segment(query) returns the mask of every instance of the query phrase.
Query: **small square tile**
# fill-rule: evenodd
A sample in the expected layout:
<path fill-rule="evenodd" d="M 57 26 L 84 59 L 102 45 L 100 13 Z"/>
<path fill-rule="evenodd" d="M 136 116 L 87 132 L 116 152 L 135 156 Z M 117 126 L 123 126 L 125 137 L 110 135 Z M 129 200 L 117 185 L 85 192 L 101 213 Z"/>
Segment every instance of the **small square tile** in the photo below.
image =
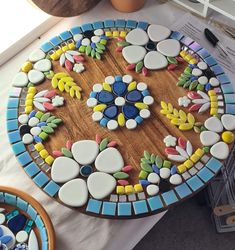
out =
<path fill-rule="evenodd" d="M 155 196 L 153 197 L 147 199 L 147 200 L 150 207 L 151 211 L 154 211 L 159 209 L 163 207 L 163 204 L 161 200 L 160 196 Z"/>
<path fill-rule="evenodd" d="M 182 199 L 186 197 L 191 194 L 192 194 L 192 192 L 186 183 L 184 183 L 175 187 L 175 190 L 180 198 Z"/>
<path fill-rule="evenodd" d="M 46 53 L 53 49 L 52 43 L 51 45 L 49 42 L 45 42 L 47 43 L 42 44 L 40 48 Z"/>
<path fill-rule="evenodd" d="M 225 103 L 230 104 L 235 104 L 235 94 L 225 94 L 224 97 Z"/>
<path fill-rule="evenodd" d="M 133 205 L 134 211 L 136 215 L 141 214 L 147 213 L 148 211 L 148 209 L 147 204 L 145 200 L 143 200 L 139 201 L 133 202 Z"/>
<path fill-rule="evenodd" d="M 136 201 L 136 194 L 134 193 L 128 195 L 128 200 L 131 201 Z"/>
<path fill-rule="evenodd" d="M 104 20 L 104 27 L 106 28 L 110 28 L 115 27 L 115 23 L 114 20 L 108 19 L 110 20 Z"/>
<path fill-rule="evenodd" d="M 11 108 L 10 109 L 14 108 L 18 108 L 19 103 L 19 99 L 17 98 L 9 98 L 8 101 L 7 108 Z"/>
<path fill-rule="evenodd" d="M 99 21 L 98 21 L 96 22 L 95 22 L 92 24 L 94 29 L 103 29 L 104 27 L 104 26 L 103 22 Z"/>
<path fill-rule="evenodd" d="M 217 64 L 217 62 L 214 57 L 210 56 L 204 59 L 204 60 L 210 67 Z"/>
<path fill-rule="evenodd" d="M 18 142 L 12 145 L 12 148 L 15 155 L 21 154 L 22 153 L 26 151 L 26 149 L 24 143 L 20 141 L 21 142 Z"/>
<path fill-rule="evenodd" d="M 143 21 L 139 21 L 137 27 L 138 28 L 145 30 L 147 30 L 149 24 L 148 23 Z"/>
<path fill-rule="evenodd" d="M 125 28 L 126 24 L 126 21 L 123 19 L 119 19 L 115 20 L 115 27 L 120 28 Z"/>
<path fill-rule="evenodd" d="M 27 212 L 30 216 L 32 220 L 35 220 L 37 216 L 37 213 L 35 209 L 30 205 L 29 204 L 27 211 Z"/>
<path fill-rule="evenodd" d="M 174 191 L 172 189 L 171 191 L 165 192 L 162 194 L 162 196 L 166 205 L 170 205 L 178 201 L 178 198 L 176 196 Z"/>
<path fill-rule="evenodd" d="M 59 191 L 60 187 L 60 186 L 53 181 L 51 180 L 44 188 L 43 190 L 52 197 L 56 195 L 55 194 Z"/>
<path fill-rule="evenodd" d="M 7 113 L 6 114 L 7 120 L 16 119 L 18 118 L 18 109 L 7 109 Z"/>
<path fill-rule="evenodd" d="M 24 168 L 25 172 L 31 177 L 36 175 L 36 174 L 40 172 L 40 170 L 38 166 L 33 162 L 31 163 L 27 166 Z"/>
<path fill-rule="evenodd" d="M 195 191 L 202 187 L 204 185 L 202 181 L 196 176 L 191 177 L 189 180 L 186 181 L 187 183 L 193 191 Z"/>
<path fill-rule="evenodd" d="M 221 85 L 221 88 L 224 94 L 233 93 L 234 93 L 234 88 L 232 84 L 231 83 L 227 84 Z"/>
<path fill-rule="evenodd" d="M 22 90 L 22 88 L 18 87 L 12 87 L 10 91 L 9 92 L 9 96 L 12 97 L 20 97 L 21 92 Z"/>
<path fill-rule="evenodd" d="M 5 193 L 5 202 L 8 204 L 15 206 L 16 205 L 16 201 L 17 197 L 16 196 L 11 194 Z"/>
<path fill-rule="evenodd" d="M 212 66 L 211 69 L 216 75 L 224 74 L 224 71 L 220 65 L 214 65 L 216 66 Z"/>
<path fill-rule="evenodd" d="M 113 202 L 118 202 L 118 195 L 114 194 L 111 194 L 110 197 L 110 201 Z"/>
<path fill-rule="evenodd" d="M 121 216 L 131 216 L 132 212 L 131 203 L 129 202 L 124 203 L 124 202 L 122 203 L 118 203 L 118 215 Z"/>
<path fill-rule="evenodd" d="M 195 167 L 199 170 L 203 168 L 204 166 L 204 164 L 200 162 L 197 162 L 195 165 Z"/>
<path fill-rule="evenodd" d="M 54 46 L 57 46 L 63 41 L 59 38 L 61 37 L 56 36 L 50 39 L 50 43 Z"/>
<path fill-rule="evenodd" d="M 223 164 L 218 160 L 213 157 L 206 163 L 207 168 L 208 168 L 215 173 L 216 173 L 222 168 Z"/>
<path fill-rule="evenodd" d="M 126 202 L 127 200 L 127 196 L 125 195 L 119 195 L 119 202 Z"/>
<path fill-rule="evenodd" d="M 188 171 L 191 176 L 195 175 L 198 171 L 195 167 L 192 167 L 192 168 L 188 170 Z"/>
<path fill-rule="evenodd" d="M 185 180 L 189 179 L 190 177 L 191 179 L 191 176 L 187 171 L 183 173 L 182 176 L 184 179 Z"/>
<path fill-rule="evenodd" d="M 114 202 L 103 202 L 102 213 L 104 215 L 108 215 L 115 216 L 116 212 L 116 205 L 118 205 Z"/>
<path fill-rule="evenodd" d="M 213 171 L 212 173 L 208 168 L 205 167 L 201 169 L 197 174 L 204 182 L 208 182 L 212 177 L 214 177 Z"/>
<path fill-rule="evenodd" d="M 92 24 L 91 23 L 88 23 L 81 25 L 81 28 L 83 32 L 90 30 L 93 30 Z"/>
<path fill-rule="evenodd" d="M 195 52 L 199 51 L 199 50 L 203 48 L 196 42 L 194 42 L 188 47 Z"/>
<path fill-rule="evenodd" d="M 141 192 L 137 194 L 139 200 L 143 200 L 146 199 L 145 193 L 143 192 Z"/>
<path fill-rule="evenodd" d="M 128 28 L 132 29 L 136 28 L 137 24 L 137 22 L 133 20 L 127 20 L 126 24 L 126 28 Z"/>
<path fill-rule="evenodd" d="M 78 26 L 71 28 L 70 31 L 72 34 L 73 35 L 79 34 L 83 32 L 82 31 L 80 27 Z"/>
<path fill-rule="evenodd" d="M 26 212 L 29 204 L 25 201 L 22 199 L 18 197 L 17 198 L 17 202 L 16 200 L 17 206 L 18 207 L 22 210 Z"/>
<path fill-rule="evenodd" d="M 41 172 L 34 177 L 33 180 L 39 187 L 45 186 L 44 185 L 49 182 L 49 177 L 41 171 Z"/>
<path fill-rule="evenodd" d="M 32 162 L 32 159 L 28 152 L 25 152 L 17 156 L 17 158 L 19 162 L 22 166 L 26 166 L 28 163 Z"/>
<path fill-rule="evenodd" d="M 68 31 L 63 31 L 65 32 L 60 33 L 60 35 L 59 35 L 62 40 L 64 41 L 69 39 L 72 38 L 72 34 Z"/>
<path fill-rule="evenodd" d="M 44 223 L 43 222 L 40 215 L 37 215 L 36 220 L 35 218 L 35 223 L 38 228 L 40 229 L 44 227 Z"/>
<path fill-rule="evenodd" d="M 219 80 L 220 84 L 226 84 L 230 83 L 229 77 L 225 74 L 221 74 L 223 75 L 218 75 L 217 78 Z"/>
<path fill-rule="evenodd" d="M 88 212 L 99 214 L 100 212 L 101 207 L 102 203 L 103 202 L 93 199 L 89 199 L 86 210 Z"/>
<path fill-rule="evenodd" d="M 205 155 L 202 156 L 200 160 L 204 163 L 207 163 L 210 158 L 209 156 L 205 154 Z"/>
<path fill-rule="evenodd" d="M 226 104 L 225 109 L 226 109 L 226 113 L 235 115 L 235 105 L 233 104 Z"/>
<path fill-rule="evenodd" d="M 184 37 L 181 39 L 181 43 L 182 43 L 187 46 L 188 46 L 195 41 L 189 37 Z"/>
<path fill-rule="evenodd" d="M 181 40 L 184 36 L 184 35 L 177 31 L 173 31 L 171 34 L 170 38 L 177 40 Z"/>
<path fill-rule="evenodd" d="M 209 56 L 210 56 L 210 54 L 207 50 L 203 48 L 204 49 L 199 50 L 197 53 L 200 57 L 204 59 L 205 58 Z"/>
<path fill-rule="evenodd" d="M 13 131 L 18 129 L 18 120 L 16 119 L 12 120 L 8 120 L 7 123 L 7 131 Z"/>

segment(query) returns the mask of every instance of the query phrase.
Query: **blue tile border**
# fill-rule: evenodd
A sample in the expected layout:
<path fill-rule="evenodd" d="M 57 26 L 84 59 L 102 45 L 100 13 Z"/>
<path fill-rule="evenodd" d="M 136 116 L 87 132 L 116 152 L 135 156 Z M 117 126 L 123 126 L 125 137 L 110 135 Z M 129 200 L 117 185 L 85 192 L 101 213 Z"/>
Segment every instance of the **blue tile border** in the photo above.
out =
<path fill-rule="evenodd" d="M 97 200 L 93 199 L 89 199 L 88 203 L 87 204 L 86 211 L 89 212 L 93 213 L 98 214 L 100 213 L 101 205 L 102 205 L 102 201 Z"/>
<path fill-rule="evenodd" d="M 167 206 L 172 204 L 178 201 L 178 199 L 174 191 L 175 190 L 171 190 L 167 192 L 164 192 L 162 195 L 164 201 Z"/>

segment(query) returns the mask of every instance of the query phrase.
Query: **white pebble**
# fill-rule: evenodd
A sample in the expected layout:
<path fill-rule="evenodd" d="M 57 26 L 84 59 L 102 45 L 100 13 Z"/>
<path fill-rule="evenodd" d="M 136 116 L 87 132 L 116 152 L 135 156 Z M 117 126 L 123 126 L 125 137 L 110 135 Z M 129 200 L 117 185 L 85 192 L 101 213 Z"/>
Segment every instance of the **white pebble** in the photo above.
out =
<path fill-rule="evenodd" d="M 91 36 L 91 41 L 94 43 L 98 43 L 100 41 L 100 37 L 98 36 L 93 36 L 92 38 Z"/>
<path fill-rule="evenodd" d="M 135 129 L 137 127 L 137 123 L 134 119 L 130 119 L 126 121 L 126 127 L 131 130 L 131 129 Z"/>
<path fill-rule="evenodd" d="M 137 84 L 137 88 L 139 91 L 143 91 L 147 89 L 147 85 L 143 82 L 141 82 Z"/>
<path fill-rule="evenodd" d="M 199 69 L 204 70 L 206 70 L 208 67 L 206 63 L 204 62 L 199 62 L 197 65 Z"/>
<path fill-rule="evenodd" d="M 96 92 L 101 92 L 103 88 L 103 86 L 101 84 L 97 83 L 98 84 L 94 84 L 93 87 L 93 91 Z"/>
<path fill-rule="evenodd" d="M 23 135 L 22 140 L 24 144 L 29 144 L 33 142 L 33 136 L 31 134 L 27 133 L 28 134 Z"/>
<path fill-rule="evenodd" d="M 88 108 L 89 107 L 93 107 L 97 105 L 97 99 L 95 98 L 89 98 L 86 103 L 87 103 Z"/>
<path fill-rule="evenodd" d="M 100 121 L 103 117 L 103 113 L 99 111 L 97 111 L 93 113 L 92 116 L 93 121 Z"/>
<path fill-rule="evenodd" d="M 90 45 L 90 39 L 86 38 L 82 39 L 81 43 L 83 46 L 87 46 Z"/>
<path fill-rule="evenodd" d="M 150 173 L 148 176 L 147 180 L 151 183 L 156 184 L 158 184 L 160 182 L 160 178 L 158 174 L 154 173 Z"/>
<path fill-rule="evenodd" d="M 96 36 L 100 36 L 104 34 L 104 31 L 102 29 L 98 29 L 94 31 L 94 33 Z"/>
<path fill-rule="evenodd" d="M 27 114 L 23 114 L 19 116 L 18 119 L 19 123 L 23 124 L 27 124 L 27 123 L 29 119 Z"/>
<path fill-rule="evenodd" d="M 105 78 L 105 82 L 111 85 L 115 82 L 115 78 L 112 76 L 108 76 Z"/>
<path fill-rule="evenodd" d="M 143 98 L 143 102 L 148 105 L 152 105 L 154 102 L 154 98 L 151 96 L 146 96 Z"/>
<path fill-rule="evenodd" d="M 130 75 L 125 75 L 122 77 L 122 81 L 128 84 L 132 82 L 133 81 L 133 77 Z"/>
<path fill-rule="evenodd" d="M 157 194 L 159 191 L 159 187 L 156 185 L 151 184 L 147 186 L 146 190 L 149 196 L 153 196 Z"/>
<path fill-rule="evenodd" d="M 161 168 L 160 171 L 160 176 L 162 179 L 166 179 L 170 177 L 170 169 L 168 168 Z"/>
<path fill-rule="evenodd" d="M 217 78 L 213 77 L 211 79 L 210 77 L 209 83 L 214 87 L 219 86 L 220 83 L 219 82 Z"/>
<path fill-rule="evenodd" d="M 34 127 L 30 129 L 30 133 L 34 136 L 36 136 L 40 134 L 41 130 L 41 128 L 39 127 Z"/>
<path fill-rule="evenodd" d="M 178 185 L 182 183 L 182 178 L 179 174 L 175 174 L 171 176 L 169 180 L 171 184 L 176 185 Z"/>
<path fill-rule="evenodd" d="M 197 76 L 201 76 L 202 75 L 202 71 L 200 69 L 194 68 L 192 71 L 192 75 Z"/>
<path fill-rule="evenodd" d="M 3 224 L 5 221 L 5 215 L 2 213 L 0 213 L 0 224 Z"/>
<path fill-rule="evenodd" d="M 206 76 L 202 76 L 198 78 L 198 82 L 202 85 L 206 85 L 208 82 L 208 78 Z"/>
<path fill-rule="evenodd" d="M 81 34 L 77 34 L 73 36 L 73 38 L 75 42 L 80 41 L 83 37 L 83 35 Z"/>
<path fill-rule="evenodd" d="M 141 117 L 145 119 L 150 117 L 150 113 L 151 114 L 149 110 L 147 109 L 143 109 L 139 111 L 141 112 L 139 113 Z"/>
<path fill-rule="evenodd" d="M 110 120 L 109 122 L 108 120 L 107 127 L 109 130 L 113 130 L 117 129 L 118 125 L 118 122 L 115 120 Z"/>
<path fill-rule="evenodd" d="M 33 117 L 29 119 L 28 124 L 28 125 L 32 127 L 36 126 L 39 122 L 39 119 L 37 117 Z"/>
<path fill-rule="evenodd" d="M 125 104 L 125 99 L 122 97 L 117 97 L 115 100 L 115 105 L 120 106 L 124 106 Z"/>
<path fill-rule="evenodd" d="M 19 231 L 16 235 L 16 241 L 20 243 L 23 243 L 27 241 L 28 239 L 28 233 L 26 231 L 22 230 L 23 231 Z"/>

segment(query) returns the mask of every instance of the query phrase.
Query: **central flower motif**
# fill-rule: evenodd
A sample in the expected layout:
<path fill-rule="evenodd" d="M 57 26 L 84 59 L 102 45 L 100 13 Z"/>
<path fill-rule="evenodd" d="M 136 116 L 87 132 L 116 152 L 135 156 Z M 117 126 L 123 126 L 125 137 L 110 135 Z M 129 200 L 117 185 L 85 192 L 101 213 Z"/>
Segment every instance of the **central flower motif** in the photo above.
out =
<path fill-rule="evenodd" d="M 123 77 L 119 76 L 113 77 L 114 76 L 109 76 L 105 78 L 105 82 L 102 84 L 96 84 L 93 86 L 93 90 L 90 94 L 90 97 L 87 101 L 87 106 L 93 108 L 94 114 L 93 112 L 92 119 L 95 121 L 99 121 L 101 126 L 104 126 L 111 130 L 115 130 L 119 126 L 125 126 L 129 129 L 134 129 L 139 124 L 146 118 L 150 117 L 149 105 L 153 104 L 154 100 L 150 95 L 146 84 L 142 82 L 138 83 L 134 81 L 131 75 L 124 75 Z"/>

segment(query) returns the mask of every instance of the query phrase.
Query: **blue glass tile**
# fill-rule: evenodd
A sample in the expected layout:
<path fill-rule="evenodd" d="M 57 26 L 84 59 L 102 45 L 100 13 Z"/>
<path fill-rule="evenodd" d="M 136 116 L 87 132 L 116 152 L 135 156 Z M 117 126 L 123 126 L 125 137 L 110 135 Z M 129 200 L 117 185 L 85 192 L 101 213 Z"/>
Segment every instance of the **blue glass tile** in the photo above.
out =
<path fill-rule="evenodd" d="M 224 94 L 233 93 L 234 91 L 233 85 L 230 83 L 229 84 L 225 84 L 221 85 L 221 88 Z M 218 79 L 218 76 L 217 77 Z"/>
<path fill-rule="evenodd" d="M 147 213 L 148 211 L 148 209 L 147 204 L 145 200 L 141 200 L 139 201 L 133 202 L 133 205 L 134 211 L 136 215 L 141 214 Z"/>
<path fill-rule="evenodd" d="M 162 196 L 166 205 L 169 205 L 174 203 L 178 201 L 178 199 L 175 194 L 173 190 L 170 191 L 166 192 L 165 191 L 162 195 Z"/>
<path fill-rule="evenodd" d="M 147 30 L 149 24 L 146 22 L 141 21 L 139 22 L 138 23 L 137 28 L 144 29 L 142 30 Z"/>
<path fill-rule="evenodd" d="M 183 37 L 181 40 L 181 41 L 184 45 L 188 46 L 195 41 L 189 37 Z"/>
<path fill-rule="evenodd" d="M 79 34 L 83 32 L 82 31 L 80 27 L 78 26 L 71 28 L 70 31 L 72 34 L 73 35 Z"/>
<path fill-rule="evenodd" d="M 52 49 L 53 49 L 53 47 L 49 42 L 45 42 L 47 43 L 42 44 L 40 48 L 46 53 Z"/>
<path fill-rule="evenodd" d="M 212 172 L 207 168 L 205 167 L 201 169 L 197 174 L 204 182 L 208 182 L 214 175 L 213 172 Z"/>
<path fill-rule="evenodd" d="M 5 198 L 4 193 L 2 192 L 0 192 L 0 201 L 3 202 L 4 202 Z"/>
<path fill-rule="evenodd" d="M 221 66 L 219 65 L 214 65 L 216 66 L 212 66 L 211 69 L 216 75 L 218 75 L 224 73 L 224 72 Z"/>
<path fill-rule="evenodd" d="M 10 131 L 17 130 L 18 128 L 18 120 L 16 119 L 12 120 L 8 120 L 7 123 L 7 130 Z"/>
<path fill-rule="evenodd" d="M 59 35 L 62 40 L 64 41 L 69 39 L 73 37 L 72 36 L 70 32 L 69 31 L 65 31 L 61 33 L 59 34 L 61 35 Z"/>
<path fill-rule="evenodd" d="M 173 31 L 171 34 L 170 38 L 177 40 L 181 40 L 184 36 L 184 35 L 177 31 Z"/>
<path fill-rule="evenodd" d="M 26 166 L 28 163 L 32 162 L 32 159 L 28 152 L 25 152 L 21 154 L 22 155 L 17 156 L 17 158 L 19 162 L 22 166 Z"/>
<path fill-rule="evenodd" d="M 147 199 L 147 200 L 150 207 L 151 211 L 154 211 L 163 207 L 163 204 L 161 200 L 160 196 L 156 196 L 152 197 Z"/>
<path fill-rule="evenodd" d="M 192 193 L 192 191 L 191 191 L 186 183 L 184 183 L 175 187 L 175 190 L 181 199 L 185 198 L 186 197 Z"/>
<path fill-rule="evenodd" d="M 19 99 L 17 98 L 10 98 L 9 97 L 8 102 L 7 108 L 18 108 L 19 103 Z"/>
<path fill-rule="evenodd" d="M 95 22 L 92 24 L 94 29 L 100 29 L 104 28 L 103 22 L 102 21 L 99 21 Z"/>
<path fill-rule="evenodd" d="M 27 211 L 27 212 L 30 216 L 32 219 L 33 220 L 35 220 L 37 215 L 37 213 L 35 209 L 30 205 L 29 204 Z"/>
<path fill-rule="evenodd" d="M 93 199 L 89 199 L 86 210 L 88 212 L 99 214 L 100 212 L 101 207 L 102 203 L 101 201 Z"/>
<path fill-rule="evenodd" d="M 11 194 L 5 193 L 5 202 L 8 204 L 16 206 L 14 205 L 16 205 L 16 201 L 17 197 L 16 196 Z"/>
<path fill-rule="evenodd" d="M 199 50 L 197 53 L 200 57 L 204 59 L 205 58 L 209 56 L 210 56 L 210 54 L 207 50 L 203 48 L 204 49 Z"/>
<path fill-rule="evenodd" d="M 188 47 L 195 52 L 196 52 L 202 49 L 202 47 L 196 42 L 194 42 Z"/>
<path fill-rule="evenodd" d="M 115 80 L 116 82 L 121 81 L 122 83 L 122 76 L 118 75 L 116 77 L 115 75 Z"/>
<path fill-rule="evenodd" d="M 35 223 L 38 228 L 43 228 L 44 226 L 44 224 L 40 216 L 41 215 L 37 215 L 36 220 L 35 218 Z"/>
<path fill-rule="evenodd" d="M 48 250 L 48 241 L 44 241 L 43 243 L 42 241 L 42 250 Z"/>
<path fill-rule="evenodd" d="M 81 25 L 81 28 L 83 32 L 90 30 L 93 30 L 92 24 L 90 23 L 85 24 Z"/>
<path fill-rule="evenodd" d="M 132 214 L 131 207 L 131 203 L 129 202 L 120 202 L 122 203 L 118 203 L 118 216 L 130 216 Z"/>
<path fill-rule="evenodd" d="M 227 75 L 226 74 L 222 74 L 222 75 L 217 76 L 217 78 L 221 84 L 225 84 L 230 83 L 230 81 Z"/>
<path fill-rule="evenodd" d="M 17 155 L 26 151 L 26 150 L 25 146 L 23 142 L 19 142 L 14 144 L 13 143 L 12 147 L 14 154 Z"/>
<path fill-rule="evenodd" d="M 193 191 L 195 191 L 203 186 L 203 182 L 196 176 L 192 177 L 188 180 L 186 181 L 187 183 Z"/>
<path fill-rule="evenodd" d="M 115 27 L 120 28 L 125 28 L 126 24 L 126 21 L 123 19 L 117 19 L 115 22 Z"/>
<path fill-rule="evenodd" d="M 14 119 L 18 118 L 18 109 L 8 109 L 7 112 L 7 116 L 6 114 L 7 120 Z"/>
<path fill-rule="evenodd" d="M 204 59 L 204 61 L 210 66 L 216 65 L 217 63 L 217 61 L 213 58 L 215 57 L 210 56 Z"/>
<path fill-rule="evenodd" d="M 135 119 L 135 121 L 139 124 L 141 124 L 143 122 L 143 118 L 139 116 L 138 115 Z"/>
<path fill-rule="evenodd" d="M 111 19 L 107 20 L 104 20 L 104 24 L 105 28 L 111 28 L 115 27 L 115 23 L 114 20 L 109 20 Z"/>
<path fill-rule="evenodd" d="M 128 28 L 132 29 L 136 28 L 137 24 L 137 22 L 133 20 L 127 20 L 126 24 L 126 28 Z"/>
<path fill-rule="evenodd" d="M 33 181 L 40 187 L 44 186 L 49 180 L 48 176 L 42 172 L 41 172 L 33 178 Z"/>
<path fill-rule="evenodd" d="M 59 44 L 63 41 L 57 36 L 54 37 L 50 39 L 50 43 L 54 46 L 60 45 Z"/>
<path fill-rule="evenodd" d="M 225 94 L 224 97 L 225 103 L 230 104 L 234 104 L 235 102 L 235 94 Z"/>
<path fill-rule="evenodd" d="M 23 88 L 17 87 L 12 87 L 9 92 L 9 96 L 12 97 L 20 97 L 20 96 L 22 89 Z"/>
<path fill-rule="evenodd" d="M 26 167 L 24 169 L 27 174 L 31 177 L 36 175 L 36 174 L 40 172 L 40 168 L 33 162 L 31 163 Z"/>
<path fill-rule="evenodd" d="M 216 173 L 220 170 L 223 165 L 221 162 L 213 157 L 211 157 L 211 158 L 206 164 L 207 168 L 208 168 L 215 173 Z"/>
<path fill-rule="evenodd" d="M 40 229 L 40 234 L 42 241 L 43 242 L 47 242 L 47 232 L 45 228 L 46 227 L 44 227 Z"/>
<path fill-rule="evenodd" d="M 114 216 L 116 212 L 116 204 L 118 203 L 112 202 L 103 202 L 102 213 L 104 215 L 110 215 Z"/>
<path fill-rule="evenodd" d="M 100 125 L 104 127 L 106 127 L 108 122 L 108 119 L 104 118 L 103 117 L 100 121 Z"/>
<path fill-rule="evenodd" d="M 226 113 L 230 114 L 234 114 L 235 116 L 235 105 L 233 104 L 226 104 L 225 111 L 226 109 Z"/>
<path fill-rule="evenodd" d="M 13 132 L 8 133 L 9 141 L 11 144 L 16 142 L 21 141 L 21 138 L 18 130 Z"/>
<path fill-rule="evenodd" d="M 17 202 L 16 200 L 17 206 L 17 207 L 26 212 L 28 207 L 28 203 L 22 199 L 18 197 L 17 198 Z"/>
<path fill-rule="evenodd" d="M 51 180 L 44 188 L 43 190 L 48 194 L 53 197 L 58 192 L 60 188 L 60 186 L 53 181 Z"/>

